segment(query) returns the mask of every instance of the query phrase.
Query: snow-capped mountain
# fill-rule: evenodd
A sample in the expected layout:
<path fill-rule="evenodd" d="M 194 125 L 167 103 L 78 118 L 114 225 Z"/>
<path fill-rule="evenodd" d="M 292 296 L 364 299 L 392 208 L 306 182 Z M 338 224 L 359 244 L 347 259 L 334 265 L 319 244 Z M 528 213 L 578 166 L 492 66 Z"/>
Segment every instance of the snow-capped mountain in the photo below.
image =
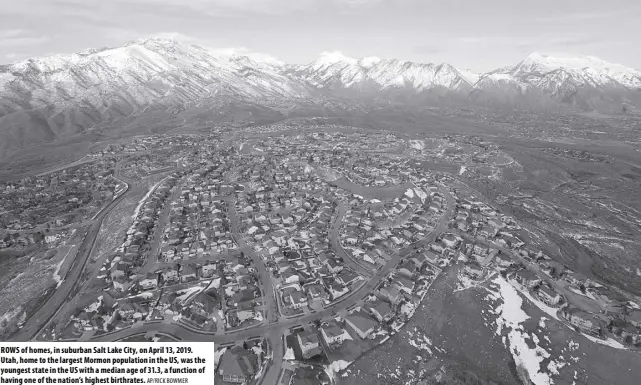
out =
<path fill-rule="evenodd" d="M 473 94 L 479 99 L 487 99 L 506 98 L 505 92 L 512 93 L 512 97 L 520 100 L 537 101 L 536 105 L 555 103 L 568 104 L 585 110 L 602 109 L 616 111 L 626 103 L 637 104 L 639 100 L 639 91 L 641 91 L 641 72 L 621 65 L 607 62 L 592 56 L 576 57 L 549 56 L 534 52 L 517 64 L 496 70 L 481 76 L 475 85 Z"/>
<path fill-rule="evenodd" d="M 476 83 L 480 78 L 481 74 L 477 72 L 473 71 L 469 69 L 461 69 L 459 68 L 458 70 L 461 75 L 472 85 Z"/>
<path fill-rule="evenodd" d="M 75 54 L 30 59 L 0 67 L 0 154 L 6 149 L 51 141 L 59 137 L 82 132 L 105 123 L 115 124 L 151 113 L 175 114 L 195 108 L 208 108 L 209 112 L 198 111 L 201 117 L 217 109 L 222 100 L 253 104 L 279 115 L 300 104 L 323 111 L 338 105 L 345 109 L 349 103 L 362 105 L 372 100 L 413 105 L 478 103 L 491 106 L 538 108 L 569 106 L 576 109 L 615 112 L 626 111 L 626 106 L 641 106 L 641 72 L 621 65 L 609 63 L 594 57 L 559 57 L 535 53 L 516 64 L 483 74 L 445 64 L 427 64 L 375 57 L 351 58 L 337 52 L 327 52 L 311 63 L 304 65 L 287 65 L 266 56 L 208 49 L 161 38 L 151 38 L 131 42 L 121 47 L 88 50 Z"/>
<path fill-rule="evenodd" d="M 170 98 L 191 99 L 215 93 L 223 88 L 245 97 L 280 96 L 303 96 L 307 91 L 298 84 L 281 75 L 279 66 L 271 63 L 259 63 L 246 56 L 222 55 L 215 56 L 209 51 L 198 46 L 177 44 L 174 40 L 147 39 L 130 43 L 122 47 L 99 50 L 89 50 L 76 54 L 54 56 L 27 60 L 10 65 L 0 67 L 2 91 L 11 93 L 23 91 L 31 93 L 28 107 L 35 108 L 54 102 L 78 101 L 78 98 L 97 107 L 109 101 L 104 99 L 105 92 L 123 92 L 137 104 Z M 18 106 L 2 97 L 0 101 L 0 113 L 7 113 Z"/>
<path fill-rule="evenodd" d="M 637 88 L 641 87 L 641 72 L 635 70 L 622 65 L 610 63 L 592 56 L 578 57 L 574 57 L 552 56 L 539 53 L 532 53 L 524 60 L 514 66 L 505 68 L 502 72 L 507 73 L 513 76 L 522 78 L 541 77 L 560 71 L 567 73 L 567 75 L 585 83 L 595 86 L 608 87 L 613 86 L 615 87 L 622 86 L 630 88 Z"/>
<path fill-rule="evenodd" d="M 319 89 L 334 91 L 345 90 L 380 92 L 404 90 L 418 93 L 433 90 L 444 90 L 455 92 L 468 93 L 471 89 L 472 83 L 454 67 L 448 64 L 425 64 L 393 59 L 383 59 L 376 57 L 367 57 L 360 59 L 349 58 L 339 52 L 323 53 L 319 59 L 307 65 L 293 67 L 289 72 L 291 76 L 298 79 Z"/>
<path fill-rule="evenodd" d="M 198 46 L 180 44 L 171 40 L 151 38 L 132 42 L 121 47 L 86 51 L 74 54 L 31 59 L 0 67 L 0 125 L 6 138 L 0 147 L 9 148 L 35 142 L 48 141 L 60 136 L 81 132 L 98 123 L 125 117 L 152 109 L 182 108 L 200 100 L 218 95 L 231 95 L 239 99 L 289 98 L 304 97 L 309 94 L 305 86 L 282 75 L 280 65 L 269 62 L 258 62 L 247 56 L 217 54 Z"/>

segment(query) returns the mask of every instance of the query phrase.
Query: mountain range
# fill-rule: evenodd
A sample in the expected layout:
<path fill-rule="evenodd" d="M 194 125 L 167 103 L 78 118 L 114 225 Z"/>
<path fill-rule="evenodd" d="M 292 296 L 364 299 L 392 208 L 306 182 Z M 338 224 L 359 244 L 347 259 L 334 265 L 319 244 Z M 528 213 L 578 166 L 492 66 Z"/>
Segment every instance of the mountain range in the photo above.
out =
<path fill-rule="evenodd" d="M 74 54 L 35 58 L 0 66 L 0 156 L 7 151 L 27 145 L 50 142 L 60 137 L 81 133 L 106 122 L 115 123 L 153 111 L 176 114 L 195 107 L 217 106 L 221 100 L 242 102 L 263 107 L 309 105 L 327 108 L 332 102 L 343 104 L 379 101 L 409 105 L 479 105 L 492 107 L 543 110 L 550 108 L 613 113 L 628 113 L 641 107 L 641 71 L 604 61 L 595 57 L 556 57 L 533 53 L 517 64 L 485 73 L 476 73 L 447 64 L 427 64 L 374 57 L 355 59 L 336 53 L 325 53 L 314 62 L 304 65 L 291 65 L 250 55 L 223 53 L 162 38 L 151 38 L 131 42 L 121 47 L 88 50 Z"/>

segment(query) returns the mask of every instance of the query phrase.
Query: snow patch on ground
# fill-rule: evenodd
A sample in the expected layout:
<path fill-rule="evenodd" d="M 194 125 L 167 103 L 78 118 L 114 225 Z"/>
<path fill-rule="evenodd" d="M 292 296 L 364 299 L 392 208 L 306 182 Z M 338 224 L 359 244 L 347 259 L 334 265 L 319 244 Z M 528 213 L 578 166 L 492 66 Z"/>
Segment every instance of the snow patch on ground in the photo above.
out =
<path fill-rule="evenodd" d="M 147 193 L 139 202 L 132 216 L 132 219 L 136 219 L 143 205 L 146 201 L 160 184 L 166 180 L 164 179 L 160 181 L 150 189 Z"/>
<path fill-rule="evenodd" d="M 219 289 L 221 284 L 221 278 L 217 278 L 213 279 L 210 285 L 210 287 L 215 289 Z"/>
<path fill-rule="evenodd" d="M 85 311 L 89 313 L 97 311 L 101 305 L 102 304 L 103 296 L 99 296 L 97 299 L 97 301 L 91 304 L 87 307 L 86 306 Z"/>
<path fill-rule="evenodd" d="M 409 340 L 409 344 L 417 349 L 428 352 L 430 355 L 434 355 L 431 349 L 432 343 L 430 339 L 424 335 L 421 336 L 418 332 L 415 337 L 413 332 L 408 331 Z M 416 327 L 415 330 L 416 332 Z"/>
<path fill-rule="evenodd" d="M 198 286 L 194 286 L 177 292 L 177 294 L 181 294 L 176 298 L 179 302 L 180 303 L 184 303 L 188 298 L 197 293 L 202 291 L 203 289 L 202 287 Z"/>
<path fill-rule="evenodd" d="M 253 346 L 251 349 L 252 352 L 256 355 L 260 357 L 264 352 L 261 346 Z"/>
<path fill-rule="evenodd" d="M 294 352 L 292 348 L 288 348 L 286 351 L 284 356 L 283 357 L 284 360 L 295 360 L 295 357 Z"/>
<path fill-rule="evenodd" d="M 540 371 L 540 364 L 551 355 L 546 350 L 535 344 L 534 348 L 530 348 L 526 340 L 530 337 L 521 324 L 530 318 L 522 309 L 522 299 L 516 289 L 502 277 L 498 276 L 491 282 L 496 285 L 498 290 L 489 296 L 494 299 L 502 299 L 501 304 L 494 309 L 494 313 L 498 315 L 496 335 L 501 335 L 503 330 L 508 330 L 506 342 L 517 366 L 526 370 L 529 376 L 530 381 L 535 385 L 551 385 L 553 382 L 548 374 Z"/>
<path fill-rule="evenodd" d="M 540 300 L 532 296 L 527 290 L 522 288 L 517 285 L 515 285 L 512 287 L 524 296 L 542 311 L 548 315 L 555 320 L 559 321 L 557 314 L 558 309 L 549 306 Z"/>
<path fill-rule="evenodd" d="M 417 307 L 417 304 L 416 304 L 412 302 L 407 302 L 401 305 L 401 314 L 407 315 L 407 319 L 411 318 L 414 314 Z"/>
<path fill-rule="evenodd" d="M 222 356 L 225 352 L 226 352 L 227 348 L 224 348 L 220 350 L 214 352 L 214 367 L 217 367 Z"/>
<path fill-rule="evenodd" d="M 410 140 L 409 143 L 411 148 L 418 150 L 423 150 L 425 147 L 425 142 L 420 140 Z"/>
<path fill-rule="evenodd" d="M 338 360 L 333 362 L 332 362 L 329 368 L 331 372 L 336 373 L 346 369 L 352 362 L 350 362 L 342 360 Z"/>
<path fill-rule="evenodd" d="M 416 187 L 415 186 L 414 191 L 419 198 L 420 198 L 422 203 L 424 203 L 428 195 L 427 194 L 423 189 Z"/>
<path fill-rule="evenodd" d="M 597 301 L 597 299 L 588 291 L 585 292 L 585 293 L 571 286 L 568 286 L 568 290 L 574 293 L 591 299 Z"/>
<path fill-rule="evenodd" d="M 0 331 L 3 329 L 2 324 L 6 322 L 7 323 L 11 322 L 12 321 L 20 315 L 23 311 L 22 306 L 17 306 L 16 308 L 12 309 L 11 309 L 4 314 L 0 314 Z M 26 316 L 26 313 L 23 313 L 23 316 Z"/>
<path fill-rule="evenodd" d="M 469 277 L 463 273 L 459 272 L 455 290 L 453 291 L 456 292 L 461 291 L 477 286 L 477 282 Z"/>
<path fill-rule="evenodd" d="M 67 253 L 56 266 L 56 268 L 53 274 L 53 279 L 55 280 L 57 284 L 56 288 L 57 288 L 61 285 L 64 280 L 60 275 L 60 270 L 66 259 L 70 253 L 73 248 L 70 248 Z"/>
<path fill-rule="evenodd" d="M 617 341 L 611 338 L 609 338 L 605 340 L 583 333 L 582 333 L 584 337 L 585 337 L 591 341 L 602 345 L 622 350 L 627 350 L 629 349 Z"/>
<path fill-rule="evenodd" d="M 541 317 L 541 319 L 539 321 L 539 327 L 543 328 L 543 330 L 546 326 L 545 322 L 547 318 L 545 317 Z"/>
<path fill-rule="evenodd" d="M 559 375 L 559 369 L 563 368 L 567 364 L 563 362 L 550 361 L 547 367 L 550 372 L 556 375 Z"/>

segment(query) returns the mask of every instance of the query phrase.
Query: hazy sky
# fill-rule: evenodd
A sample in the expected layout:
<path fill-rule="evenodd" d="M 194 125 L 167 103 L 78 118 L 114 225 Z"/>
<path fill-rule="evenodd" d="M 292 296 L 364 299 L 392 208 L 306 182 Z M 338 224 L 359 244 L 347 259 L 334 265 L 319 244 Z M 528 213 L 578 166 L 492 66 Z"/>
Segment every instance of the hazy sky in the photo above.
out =
<path fill-rule="evenodd" d="M 170 35 L 214 48 L 241 48 L 269 54 L 288 63 L 308 63 L 325 51 L 339 51 L 351 57 L 374 56 L 426 62 L 447 62 L 460 67 L 483 71 L 515 63 L 531 52 L 583 54 L 641 69 L 641 0 L 538 0 L 534 2 L 506 0 L 194 0 L 0 0 L 0 63 L 8 63 L 34 56 L 75 52 L 92 47 L 117 46 L 134 39 L 154 35 Z"/>

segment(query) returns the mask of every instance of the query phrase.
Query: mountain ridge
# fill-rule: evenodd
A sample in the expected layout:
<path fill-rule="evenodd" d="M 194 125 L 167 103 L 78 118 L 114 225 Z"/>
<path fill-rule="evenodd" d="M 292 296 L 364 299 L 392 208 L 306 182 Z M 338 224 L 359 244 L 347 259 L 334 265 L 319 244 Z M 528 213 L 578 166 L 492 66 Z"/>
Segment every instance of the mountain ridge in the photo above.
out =
<path fill-rule="evenodd" d="M 97 125 L 152 110 L 182 111 L 195 105 L 203 105 L 223 96 L 244 103 L 286 106 L 315 105 L 323 108 L 331 99 L 340 105 L 351 101 L 383 100 L 411 105 L 450 104 L 470 104 L 531 109 L 564 108 L 620 113 L 628 106 L 641 107 L 641 71 L 593 57 L 560 58 L 534 52 L 519 63 L 485 73 L 459 69 L 447 63 L 423 63 L 375 57 L 354 59 L 337 52 L 326 52 L 313 62 L 302 65 L 285 64 L 266 55 L 210 49 L 162 38 L 149 38 L 131 41 L 122 46 L 85 50 L 77 53 L 28 59 L 0 66 L 0 153 L 27 145 L 45 143 L 60 137 L 82 133 Z"/>

